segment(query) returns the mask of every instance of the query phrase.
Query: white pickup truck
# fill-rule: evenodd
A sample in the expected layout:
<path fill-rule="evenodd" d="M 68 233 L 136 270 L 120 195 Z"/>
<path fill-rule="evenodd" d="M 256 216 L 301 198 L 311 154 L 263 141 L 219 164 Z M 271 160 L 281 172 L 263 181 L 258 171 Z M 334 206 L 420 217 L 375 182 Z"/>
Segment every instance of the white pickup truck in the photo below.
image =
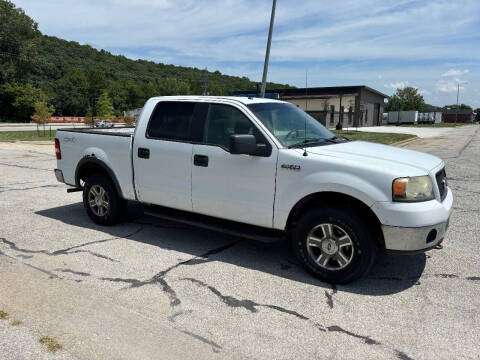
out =
<path fill-rule="evenodd" d="M 293 250 L 307 270 L 320 279 L 332 283 L 347 283 L 360 277 L 370 269 L 378 252 L 384 250 L 391 253 L 408 254 L 439 248 L 447 229 L 452 208 L 453 196 L 448 186 L 443 161 L 435 156 L 400 148 L 339 138 L 299 108 L 286 102 L 254 98 L 182 96 L 178 97 L 159 97 L 148 100 L 135 128 L 95 129 L 59 129 L 55 141 L 57 160 L 56 176 L 58 180 L 74 187 L 71 191 L 83 191 L 84 206 L 91 219 L 98 224 L 111 225 L 121 220 L 128 200 L 144 203 L 146 213 L 164 218 L 261 241 L 291 239 Z"/>

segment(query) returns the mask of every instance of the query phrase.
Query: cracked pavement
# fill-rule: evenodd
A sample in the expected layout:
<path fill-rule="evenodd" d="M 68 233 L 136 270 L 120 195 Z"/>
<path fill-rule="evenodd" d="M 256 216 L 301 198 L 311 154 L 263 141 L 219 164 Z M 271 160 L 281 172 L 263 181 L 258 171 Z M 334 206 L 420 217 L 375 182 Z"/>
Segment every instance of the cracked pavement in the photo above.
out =
<path fill-rule="evenodd" d="M 145 216 L 138 204 L 130 204 L 126 223 L 111 227 L 101 227 L 91 222 L 84 211 L 80 193 L 67 194 L 63 185 L 56 182 L 53 172 L 55 165 L 53 146 L 0 143 L 0 248 L 0 308 L 22 320 L 22 326 L 32 339 L 46 334 L 57 338 L 64 348 L 58 356 L 75 359 L 151 359 L 156 358 L 209 359 L 213 358 L 248 359 L 328 358 L 333 359 L 478 359 L 480 330 L 480 214 L 480 126 L 465 126 L 444 133 L 441 137 L 420 139 L 405 147 L 432 153 L 445 159 L 450 188 L 454 189 L 455 207 L 443 249 L 409 257 L 381 257 L 369 276 L 353 284 L 333 286 L 314 279 L 301 268 L 291 254 L 287 243 L 263 244 L 194 228 Z M 3 324 L 0 353 L 17 354 L 19 359 L 36 359 L 39 351 L 31 340 L 18 346 L 16 331 Z"/>

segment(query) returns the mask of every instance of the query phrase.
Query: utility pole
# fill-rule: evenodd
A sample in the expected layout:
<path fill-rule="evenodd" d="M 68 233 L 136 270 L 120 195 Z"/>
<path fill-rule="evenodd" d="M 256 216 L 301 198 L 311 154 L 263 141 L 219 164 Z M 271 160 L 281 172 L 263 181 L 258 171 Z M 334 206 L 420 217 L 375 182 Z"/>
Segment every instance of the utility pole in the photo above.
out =
<path fill-rule="evenodd" d="M 457 124 L 458 118 L 458 114 L 459 98 L 459 87 L 460 83 L 457 83 L 457 97 L 456 108 L 455 125 Z"/>
<path fill-rule="evenodd" d="M 263 74 L 261 91 L 260 96 L 262 98 L 266 97 L 265 96 L 266 85 L 268 69 L 270 53 L 271 43 L 272 36 L 274 23 L 276 4 L 276 0 L 273 0 L 272 10 L 271 15 L 270 25 L 268 38 L 264 66 L 264 70 Z"/>
<path fill-rule="evenodd" d="M 457 101 L 456 108 L 455 125 L 456 125 L 458 120 L 458 116 L 459 100 L 459 90 L 460 84 L 468 84 L 468 82 L 466 81 L 459 82 L 461 81 L 457 82 Z"/>

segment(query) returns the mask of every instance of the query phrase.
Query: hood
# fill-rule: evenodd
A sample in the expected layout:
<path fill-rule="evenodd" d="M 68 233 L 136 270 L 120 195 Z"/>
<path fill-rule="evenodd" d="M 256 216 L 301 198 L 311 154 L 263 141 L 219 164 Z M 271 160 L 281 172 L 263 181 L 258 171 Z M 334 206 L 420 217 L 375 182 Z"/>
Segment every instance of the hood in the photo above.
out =
<path fill-rule="evenodd" d="M 441 158 L 425 153 L 397 147 L 361 141 L 351 141 L 337 144 L 315 147 L 307 147 L 307 152 L 319 155 L 326 155 L 335 157 L 346 158 L 353 160 L 363 161 L 368 160 L 380 162 L 388 162 L 417 168 L 428 173 L 442 162 Z"/>

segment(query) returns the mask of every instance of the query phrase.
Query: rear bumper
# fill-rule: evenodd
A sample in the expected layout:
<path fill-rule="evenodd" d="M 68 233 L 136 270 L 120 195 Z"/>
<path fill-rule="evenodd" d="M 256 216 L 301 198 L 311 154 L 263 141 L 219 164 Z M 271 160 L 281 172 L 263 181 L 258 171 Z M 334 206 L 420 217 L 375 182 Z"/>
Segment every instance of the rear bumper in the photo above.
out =
<path fill-rule="evenodd" d="M 58 182 L 65 183 L 65 182 L 64 178 L 63 173 L 61 170 L 57 169 L 54 170 L 55 176 Z"/>

